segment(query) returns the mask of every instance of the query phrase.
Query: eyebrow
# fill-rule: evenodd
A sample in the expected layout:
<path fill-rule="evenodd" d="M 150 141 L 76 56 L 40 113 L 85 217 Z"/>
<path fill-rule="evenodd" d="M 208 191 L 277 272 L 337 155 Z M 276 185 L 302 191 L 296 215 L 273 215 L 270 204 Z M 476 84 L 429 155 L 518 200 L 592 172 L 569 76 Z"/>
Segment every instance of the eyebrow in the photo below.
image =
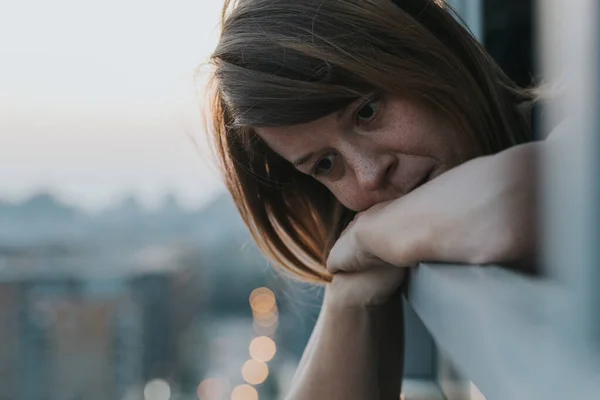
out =
<path fill-rule="evenodd" d="M 314 152 L 310 152 L 300 157 L 293 161 L 292 162 L 292 163 L 296 168 L 305 163 L 314 156 Z"/>

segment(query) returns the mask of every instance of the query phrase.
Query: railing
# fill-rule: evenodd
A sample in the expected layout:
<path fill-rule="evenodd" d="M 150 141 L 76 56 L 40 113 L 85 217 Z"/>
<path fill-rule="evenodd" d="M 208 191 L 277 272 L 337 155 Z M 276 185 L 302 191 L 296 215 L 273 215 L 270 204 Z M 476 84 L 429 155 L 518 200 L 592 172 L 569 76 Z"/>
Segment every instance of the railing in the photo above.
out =
<path fill-rule="evenodd" d="M 589 355 L 578 352 L 572 338 L 561 334 L 556 328 L 557 320 L 556 314 L 564 311 L 544 306 L 565 295 L 559 285 L 547 283 L 542 284 L 533 278 L 527 278 L 497 267 L 478 267 L 421 265 L 414 273 L 409 294 L 410 303 L 433 336 L 437 344 L 448 356 L 464 376 L 472 380 L 488 399 L 592 399 L 600 393 L 600 365 L 584 358 Z M 448 398 L 467 398 L 468 390 L 456 382 L 442 382 L 445 378 L 441 375 L 437 381 Z"/>
<path fill-rule="evenodd" d="M 551 116 L 560 113 L 569 123 L 567 144 L 543 161 L 542 186 L 545 277 L 527 277 L 499 267 L 421 265 L 414 271 L 408 293 L 408 301 L 433 337 L 442 357 L 438 358 L 438 374 L 433 379 L 448 399 L 473 399 L 470 391 L 444 371 L 450 362 L 465 377 L 474 382 L 488 400 L 589 399 L 600 398 L 600 176 L 600 31 L 597 25 L 600 20 L 600 6 L 596 0 L 538 0 L 537 14 L 542 51 L 540 57 L 543 73 L 549 80 L 561 82 L 562 100 L 553 105 Z M 467 7 L 474 3 L 454 1 L 454 5 Z"/>

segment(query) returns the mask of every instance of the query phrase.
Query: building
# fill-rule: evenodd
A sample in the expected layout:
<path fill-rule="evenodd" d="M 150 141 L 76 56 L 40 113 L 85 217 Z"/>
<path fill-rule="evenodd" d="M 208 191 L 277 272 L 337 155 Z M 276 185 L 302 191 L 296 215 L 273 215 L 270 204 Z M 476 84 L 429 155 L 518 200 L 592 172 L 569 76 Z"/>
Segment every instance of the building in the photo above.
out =
<path fill-rule="evenodd" d="M 182 349 L 181 342 L 186 336 L 197 334 L 202 328 L 197 318 L 203 305 L 200 274 L 194 254 L 185 248 L 175 246 L 155 247 L 150 246 L 141 252 L 133 251 L 130 258 L 125 257 L 122 265 L 108 267 L 101 271 L 89 271 L 98 268 L 91 257 L 86 261 L 85 255 L 59 255 L 39 249 L 3 252 L 3 267 L 0 271 L 0 400 L 58 399 L 142 399 L 146 381 L 159 378 L 169 383 L 174 391 L 192 385 L 195 391 L 202 363 L 188 354 L 192 348 Z M 152 263 L 146 262 L 142 254 L 151 254 Z"/>

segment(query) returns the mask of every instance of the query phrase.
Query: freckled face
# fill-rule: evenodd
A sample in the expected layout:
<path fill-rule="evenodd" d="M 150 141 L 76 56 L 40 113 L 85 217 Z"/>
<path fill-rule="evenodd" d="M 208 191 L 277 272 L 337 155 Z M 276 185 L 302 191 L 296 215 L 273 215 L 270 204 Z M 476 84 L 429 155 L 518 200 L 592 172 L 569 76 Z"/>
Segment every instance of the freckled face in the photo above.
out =
<path fill-rule="evenodd" d="M 351 210 L 362 211 L 378 203 L 398 198 L 447 170 L 476 155 L 465 139 L 460 137 L 441 117 L 416 102 L 394 96 L 381 96 L 360 99 L 346 108 L 338 112 L 308 123 L 286 127 L 255 128 L 257 133 L 271 149 L 296 166 L 299 171 L 313 176 L 328 188 L 341 203 Z"/>

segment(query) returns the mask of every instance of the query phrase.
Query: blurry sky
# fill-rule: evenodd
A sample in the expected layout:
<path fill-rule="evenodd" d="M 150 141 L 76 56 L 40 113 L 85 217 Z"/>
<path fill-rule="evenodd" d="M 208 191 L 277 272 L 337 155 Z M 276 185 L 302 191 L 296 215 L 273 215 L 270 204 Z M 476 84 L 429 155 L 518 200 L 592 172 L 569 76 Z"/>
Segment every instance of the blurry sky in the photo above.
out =
<path fill-rule="evenodd" d="M 0 199 L 19 200 L 39 191 L 51 191 L 64 201 L 92 210 L 105 208 L 132 194 L 150 208 L 159 204 L 166 193 L 173 192 L 186 207 L 197 208 L 220 189 L 216 173 L 204 160 L 207 152 L 196 149 L 191 138 L 203 139 L 203 126 L 194 87 L 194 72 L 197 66 L 206 61 L 216 43 L 221 0 L 113 0 L 91 1 L 59 0 L 20 0 L 3 2 L 0 6 Z"/>

